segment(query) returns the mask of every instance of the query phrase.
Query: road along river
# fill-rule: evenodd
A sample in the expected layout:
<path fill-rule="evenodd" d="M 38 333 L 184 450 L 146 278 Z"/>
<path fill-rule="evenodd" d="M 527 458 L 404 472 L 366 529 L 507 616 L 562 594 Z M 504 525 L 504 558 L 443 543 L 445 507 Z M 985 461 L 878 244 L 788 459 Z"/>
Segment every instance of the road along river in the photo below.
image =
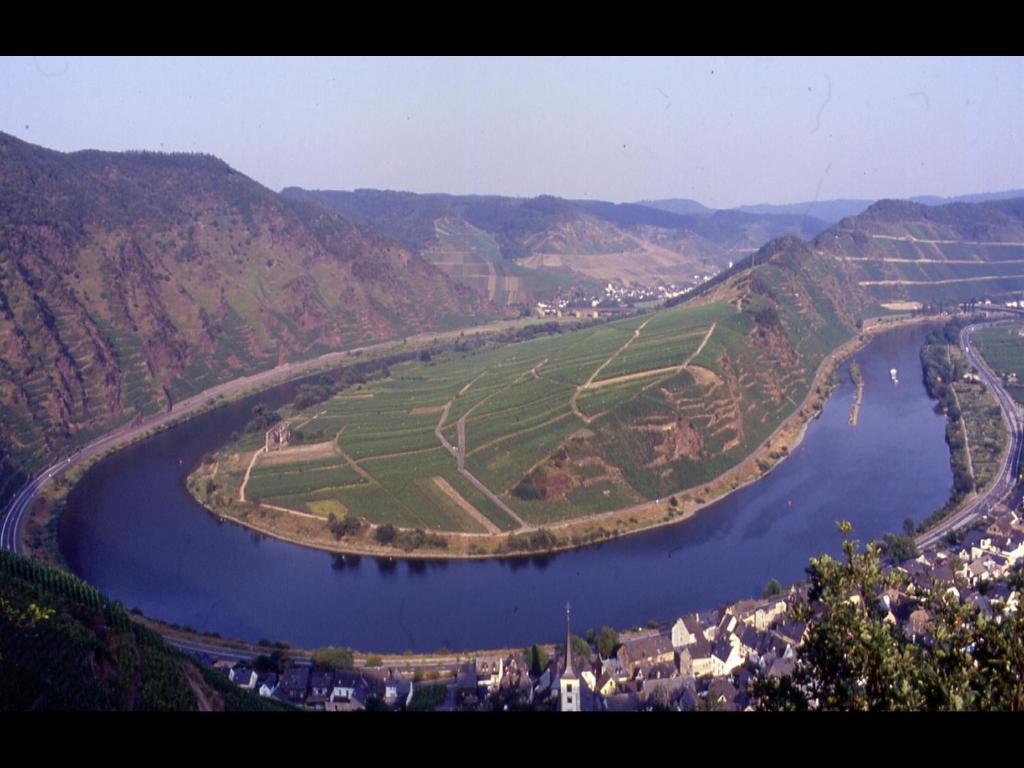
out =
<path fill-rule="evenodd" d="M 201 457 L 246 423 L 256 401 L 275 407 L 291 399 L 293 384 L 217 409 L 96 463 L 71 493 L 60 527 L 60 547 L 74 571 L 106 593 L 155 618 L 245 640 L 283 640 L 305 649 L 330 644 L 384 652 L 453 650 L 513 646 L 558 640 L 566 600 L 572 601 L 574 628 L 631 627 L 652 619 L 667 621 L 688 611 L 707 609 L 757 594 L 772 576 L 784 584 L 802 579 L 809 556 L 840 550 L 835 520 L 850 519 L 861 540 L 901 529 L 904 518 L 922 519 L 945 502 L 952 482 L 942 417 L 923 388 L 919 351 L 927 330 L 919 327 L 882 333 L 857 355 L 864 378 L 863 402 L 855 429 L 847 423 L 855 393 L 845 365 L 838 370 L 841 382 L 798 448 L 775 471 L 679 524 L 546 558 L 475 561 L 425 562 L 335 556 L 280 542 L 216 519 L 190 498 L 182 482 Z M 899 369 L 899 385 L 890 381 L 889 368 Z"/>

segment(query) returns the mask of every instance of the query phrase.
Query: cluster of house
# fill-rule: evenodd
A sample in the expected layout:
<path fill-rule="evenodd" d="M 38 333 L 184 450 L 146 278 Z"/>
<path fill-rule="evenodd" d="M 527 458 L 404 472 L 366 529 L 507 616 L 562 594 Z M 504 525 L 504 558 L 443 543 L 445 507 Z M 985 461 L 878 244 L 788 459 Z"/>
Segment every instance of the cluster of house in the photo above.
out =
<path fill-rule="evenodd" d="M 524 654 L 468 660 L 439 681 L 413 682 L 396 670 L 330 671 L 294 666 L 279 677 L 272 674 L 262 677 L 245 667 L 231 669 L 230 676 L 241 686 L 312 709 L 344 710 L 364 708 L 370 696 L 398 709 L 410 703 L 416 685 L 444 685 L 446 695 L 436 709 L 462 709 L 503 703 L 505 707 L 529 707 L 576 711 L 620 711 L 654 709 L 743 711 L 754 708 L 752 683 L 758 676 L 781 677 L 792 673 L 808 625 L 793 620 L 789 604 L 805 597 L 806 586 L 772 598 L 742 601 L 720 610 L 683 616 L 670 627 L 626 634 L 609 659 L 598 653 L 559 655 L 538 674 L 532 674 Z M 1024 558 L 1024 521 L 1016 512 L 1004 511 L 945 548 L 887 568 L 898 568 L 907 575 L 905 588 L 888 590 L 881 598 L 888 609 L 887 619 L 916 639 L 927 638 L 931 617 L 920 598 L 923 591 L 940 587 L 992 617 L 1017 610 L 1019 594 L 1007 581 L 1011 569 Z M 565 648 L 573 648 L 567 619 Z"/>
<path fill-rule="evenodd" d="M 664 301 L 690 292 L 698 285 L 708 281 L 718 273 L 707 275 L 693 275 L 692 284 L 660 283 L 652 286 L 607 284 L 603 290 L 603 295 L 586 295 L 576 291 L 565 293 L 560 292 L 548 302 L 536 302 L 535 311 L 539 317 L 599 317 L 608 314 L 621 313 L 624 309 L 637 303 L 651 301 Z"/>
<path fill-rule="evenodd" d="M 286 668 L 282 673 L 270 672 L 258 673 L 249 665 L 218 662 L 213 665 L 227 674 L 229 679 L 240 687 L 266 698 L 272 698 L 306 709 L 328 711 L 348 711 L 365 709 L 372 698 L 389 707 L 401 708 L 410 702 L 414 684 L 397 670 L 364 669 L 358 670 L 342 670 L 305 664 L 298 664 Z"/>

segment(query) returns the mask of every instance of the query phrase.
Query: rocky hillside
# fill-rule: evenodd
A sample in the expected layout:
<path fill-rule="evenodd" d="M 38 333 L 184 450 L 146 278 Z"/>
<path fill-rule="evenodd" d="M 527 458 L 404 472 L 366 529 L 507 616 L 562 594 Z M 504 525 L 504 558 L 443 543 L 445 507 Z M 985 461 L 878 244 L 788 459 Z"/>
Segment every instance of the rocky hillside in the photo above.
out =
<path fill-rule="evenodd" d="M 1024 198 L 979 203 L 954 203 L 935 207 L 907 201 L 883 200 L 860 215 L 844 219 L 814 239 L 813 247 L 822 254 L 833 258 L 852 271 L 859 286 L 880 302 L 910 301 L 951 304 L 976 298 L 1019 299 L 1024 291 Z"/>
<path fill-rule="evenodd" d="M 644 205 L 585 200 L 567 200 L 549 196 L 526 199 L 491 196 L 461 196 L 369 190 L 343 191 L 311 191 L 290 187 L 282 192 L 287 197 L 314 202 L 332 211 L 383 231 L 494 302 L 525 305 L 547 297 L 558 287 L 597 288 L 608 282 L 640 283 L 693 281 L 695 275 L 706 275 L 783 234 L 810 237 L 825 228 L 825 223 L 800 216 L 773 216 L 730 211 L 699 211 L 685 215 Z"/>
<path fill-rule="evenodd" d="M 455 327 L 493 314 L 486 302 L 389 238 L 314 206 L 275 194 L 211 156 L 149 153 L 55 152 L 0 134 L 0 502 L 5 501 L 20 469 L 34 470 L 49 456 L 119 424 L 166 408 L 173 402 L 224 380 L 330 350 L 433 328 Z"/>

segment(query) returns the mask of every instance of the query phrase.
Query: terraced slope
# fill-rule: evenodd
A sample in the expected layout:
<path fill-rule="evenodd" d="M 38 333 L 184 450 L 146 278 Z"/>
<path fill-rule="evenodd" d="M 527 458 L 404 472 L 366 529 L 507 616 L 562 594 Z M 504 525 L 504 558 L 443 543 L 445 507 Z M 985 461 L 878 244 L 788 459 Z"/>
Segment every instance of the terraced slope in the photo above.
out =
<path fill-rule="evenodd" d="M 227 379 L 334 349 L 422 330 L 465 325 L 491 311 L 485 301 L 391 240 L 313 206 L 280 197 L 210 156 L 143 153 L 55 152 L 0 134 L 0 505 L 23 473 L 36 469 L 46 459 L 117 425 L 167 408 L 170 403 Z"/>
<path fill-rule="evenodd" d="M 815 239 L 813 247 L 848 266 L 861 288 L 881 302 L 916 301 L 926 303 L 957 303 L 980 297 L 1017 299 L 1024 290 L 1024 198 L 975 204 L 958 203 L 935 207 L 903 201 L 880 201 L 860 215 L 844 220 Z"/>
<path fill-rule="evenodd" d="M 745 459 L 801 404 L 825 355 L 854 334 L 856 319 L 867 303 L 830 260 L 819 256 L 792 237 L 771 244 L 760 252 L 757 267 L 734 275 L 698 301 L 581 330 L 474 352 L 451 351 L 426 363 L 410 362 L 391 367 L 391 378 L 348 391 L 309 410 L 285 415 L 294 424 L 316 425 L 316 452 L 297 445 L 252 458 L 262 443 L 258 435 L 229 446 L 216 457 L 218 490 L 206 499 L 218 508 L 248 515 L 252 510 L 235 502 L 247 467 L 253 467 L 245 492 L 248 504 L 273 506 L 305 516 L 359 517 L 380 525 L 469 533 L 515 530 L 622 508 L 700 485 Z"/>

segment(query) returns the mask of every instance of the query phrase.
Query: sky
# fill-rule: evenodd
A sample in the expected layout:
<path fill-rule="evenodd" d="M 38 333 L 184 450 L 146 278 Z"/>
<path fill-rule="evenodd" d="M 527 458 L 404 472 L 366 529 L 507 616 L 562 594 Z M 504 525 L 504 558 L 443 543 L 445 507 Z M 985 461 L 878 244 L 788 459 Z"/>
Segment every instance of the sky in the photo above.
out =
<path fill-rule="evenodd" d="M 542 194 L 623 202 L 645 199 L 691 198 L 715 208 L 824 199 L 941 196 L 1024 188 L 1024 58 L 287 58 L 38 58 L 0 58 L 0 130 L 32 143 L 62 151 L 139 149 L 212 153 L 272 190 L 294 185 L 312 189 L 378 188 L 414 191 L 532 196 Z"/>

